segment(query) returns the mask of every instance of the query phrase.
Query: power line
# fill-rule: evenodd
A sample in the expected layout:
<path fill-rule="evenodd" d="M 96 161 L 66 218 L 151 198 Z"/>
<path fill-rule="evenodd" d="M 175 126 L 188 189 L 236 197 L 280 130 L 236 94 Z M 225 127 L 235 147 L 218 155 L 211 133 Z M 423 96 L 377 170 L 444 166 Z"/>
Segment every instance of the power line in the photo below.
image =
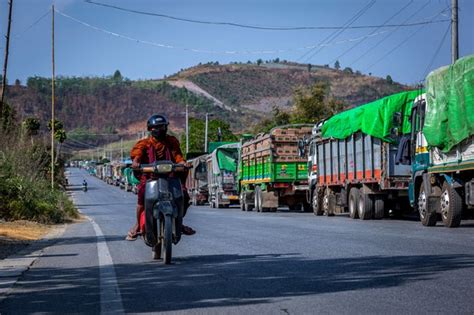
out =
<path fill-rule="evenodd" d="M 405 44 L 414 36 L 427 25 L 423 25 L 419 27 L 407 37 L 404 39 L 398 44 L 384 55 L 365 69 L 364 71 L 366 71 L 368 70 L 381 61 L 390 55 L 394 52 L 399 48 Z M 445 8 L 434 17 L 435 18 L 436 18 L 447 10 Z"/>
<path fill-rule="evenodd" d="M 425 70 L 423 77 L 427 77 L 426 76 L 431 68 L 433 64 L 435 59 L 438 55 L 441 48 L 446 38 L 451 27 L 451 25 L 449 24 L 443 37 L 441 40 L 439 45 L 432 58 L 430 62 Z"/>
<path fill-rule="evenodd" d="M 174 49 L 179 49 L 192 52 L 198 53 L 221 54 L 246 55 L 251 54 L 274 54 L 300 50 L 313 49 L 317 47 L 324 47 L 331 46 L 339 44 L 361 40 L 367 37 L 375 36 L 388 32 L 384 31 L 369 35 L 338 41 L 331 44 L 312 45 L 310 46 L 286 49 L 270 50 L 260 50 L 228 51 L 207 50 L 174 46 L 165 44 L 142 40 L 124 35 L 114 32 L 97 27 L 85 22 L 68 15 L 56 9 L 54 11 L 62 16 L 72 20 L 82 25 L 107 34 L 110 35 L 138 43 L 149 45 L 161 48 Z"/>
<path fill-rule="evenodd" d="M 230 26 L 251 29 L 263 30 L 278 31 L 312 30 L 324 30 L 347 29 L 343 26 L 307 26 L 285 27 L 277 27 L 263 26 L 251 25 L 229 22 L 220 22 L 199 20 L 183 18 L 164 14 L 148 12 L 125 8 L 117 6 L 96 2 L 89 0 L 85 0 L 86 3 L 118 10 L 131 13 L 164 18 L 185 22 L 211 25 Z M 391 24 L 383 25 L 383 27 L 407 27 L 435 23 L 432 21 L 422 21 L 406 24 Z M 379 25 L 363 25 L 361 26 L 352 26 L 348 29 L 360 29 L 375 28 L 382 27 Z"/>
<path fill-rule="evenodd" d="M 388 33 L 384 38 L 368 49 L 362 54 L 354 61 L 348 66 L 351 67 L 364 57 L 370 52 L 374 50 L 376 48 L 381 44 L 395 32 L 400 28 L 398 27 Z M 405 23 L 420 12 L 429 4 L 430 4 L 431 0 L 428 0 L 426 3 L 401 23 Z"/>
<path fill-rule="evenodd" d="M 371 7 L 375 4 L 376 0 L 372 0 L 347 21 L 344 24 L 345 28 L 341 30 L 337 30 L 332 33 L 325 38 L 320 42 L 317 44 L 320 45 L 324 43 L 329 43 L 334 40 L 341 34 L 353 23 L 359 18 Z M 305 60 L 306 62 L 312 59 L 316 54 L 320 52 L 323 48 L 321 47 L 322 48 L 318 49 L 313 53 Z M 296 61 L 298 61 L 302 59 L 307 55 L 311 53 L 312 50 L 311 50 L 307 52 Z"/>
<path fill-rule="evenodd" d="M 44 18 L 50 14 L 51 10 L 48 10 L 42 15 L 23 31 L 21 32 L 17 35 L 12 38 L 17 39 L 24 35 L 24 34 L 36 25 Z"/>
<path fill-rule="evenodd" d="M 385 25 L 391 20 L 402 12 L 413 3 L 413 0 L 410 0 L 409 2 L 398 11 L 387 19 L 381 26 L 372 31 L 372 33 L 374 33 L 379 29 L 383 27 L 383 25 Z M 341 54 L 337 57 L 335 58 L 334 63 L 337 59 L 338 60 L 356 47 L 364 41 L 359 41 L 352 46 L 346 50 Z"/>

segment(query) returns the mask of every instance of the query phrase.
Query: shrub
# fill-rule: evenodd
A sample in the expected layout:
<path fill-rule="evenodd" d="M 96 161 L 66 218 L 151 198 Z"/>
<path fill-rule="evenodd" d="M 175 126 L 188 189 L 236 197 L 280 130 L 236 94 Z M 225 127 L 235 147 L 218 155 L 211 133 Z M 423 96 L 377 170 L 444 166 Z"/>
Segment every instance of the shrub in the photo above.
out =
<path fill-rule="evenodd" d="M 49 178 L 49 166 L 51 162 L 47 144 L 41 139 L 36 139 L 35 135 L 21 133 L 20 125 L 14 125 L 6 129 L 0 129 L 0 218 L 7 220 L 31 220 L 43 223 L 60 223 L 78 216 L 76 209 L 58 184 L 53 190 Z M 56 183 L 60 183 L 64 177 L 61 166 L 57 164 Z"/>

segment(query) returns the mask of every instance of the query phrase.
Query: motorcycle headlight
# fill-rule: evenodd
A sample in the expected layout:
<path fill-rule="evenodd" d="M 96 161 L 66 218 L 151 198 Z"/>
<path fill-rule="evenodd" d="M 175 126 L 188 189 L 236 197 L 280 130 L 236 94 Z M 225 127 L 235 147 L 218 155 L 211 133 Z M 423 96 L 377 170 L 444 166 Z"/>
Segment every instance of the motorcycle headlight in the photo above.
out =
<path fill-rule="evenodd" d="M 172 172 L 173 168 L 173 165 L 171 164 L 160 164 L 158 165 L 157 166 L 157 172 L 160 173 L 168 173 Z"/>

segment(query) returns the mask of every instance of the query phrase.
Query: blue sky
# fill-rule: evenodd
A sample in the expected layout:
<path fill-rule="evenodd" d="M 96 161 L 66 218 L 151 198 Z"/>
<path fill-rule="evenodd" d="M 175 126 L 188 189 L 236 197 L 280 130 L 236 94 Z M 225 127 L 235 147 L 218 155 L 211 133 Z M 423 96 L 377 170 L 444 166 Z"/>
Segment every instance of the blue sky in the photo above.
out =
<path fill-rule="evenodd" d="M 79 23 L 57 13 L 55 18 L 56 28 L 56 74 L 66 76 L 99 76 L 110 75 L 118 68 L 124 76 L 133 79 L 158 79 L 199 63 L 214 61 L 221 63 L 276 59 L 332 66 L 337 57 L 343 69 L 347 67 L 381 77 L 389 75 L 396 81 L 412 85 L 423 79 L 428 71 L 450 63 L 451 57 L 451 40 L 450 33 L 442 40 L 449 26 L 448 22 L 409 27 L 369 29 L 347 29 L 321 50 L 306 48 L 319 44 L 335 31 L 316 29 L 307 30 L 277 31 L 250 29 L 221 25 L 205 25 L 131 13 L 86 3 L 82 0 L 56 0 L 55 5 L 60 12 L 98 28 L 119 34 L 130 39 L 114 36 Z M 196 20 L 277 27 L 316 26 L 342 26 L 372 0 L 148 0 L 94 0 L 94 1 L 130 9 Z M 51 8 L 52 0 L 14 0 L 14 6 L 8 77 L 10 82 L 18 78 L 24 83 L 28 76 L 51 76 L 51 14 L 47 15 L 33 26 L 28 28 Z M 398 24 L 413 22 L 450 19 L 450 0 L 377 0 L 350 26 Z M 474 53 L 474 0 L 459 0 L 459 13 L 460 57 Z M 6 34 L 8 0 L 0 0 L 0 32 Z M 0 46 L 2 65 L 5 44 L 2 36 Z M 172 48 L 157 47 L 156 43 L 174 47 Z"/>

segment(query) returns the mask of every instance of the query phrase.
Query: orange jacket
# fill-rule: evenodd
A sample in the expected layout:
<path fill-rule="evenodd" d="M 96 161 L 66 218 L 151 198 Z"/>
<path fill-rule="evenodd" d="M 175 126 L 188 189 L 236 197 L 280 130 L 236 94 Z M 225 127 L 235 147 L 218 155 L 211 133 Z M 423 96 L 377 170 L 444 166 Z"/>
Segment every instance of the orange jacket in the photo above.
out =
<path fill-rule="evenodd" d="M 185 161 L 182 153 L 180 147 L 179 141 L 173 136 L 167 135 L 164 141 L 160 141 L 151 136 L 140 140 L 135 144 L 131 151 L 131 159 L 134 160 L 137 158 L 139 163 L 144 164 L 150 163 L 148 156 L 148 148 L 153 145 L 155 152 L 155 160 L 166 160 L 166 151 L 167 149 L 174 163 L 180 163 Z"/>

